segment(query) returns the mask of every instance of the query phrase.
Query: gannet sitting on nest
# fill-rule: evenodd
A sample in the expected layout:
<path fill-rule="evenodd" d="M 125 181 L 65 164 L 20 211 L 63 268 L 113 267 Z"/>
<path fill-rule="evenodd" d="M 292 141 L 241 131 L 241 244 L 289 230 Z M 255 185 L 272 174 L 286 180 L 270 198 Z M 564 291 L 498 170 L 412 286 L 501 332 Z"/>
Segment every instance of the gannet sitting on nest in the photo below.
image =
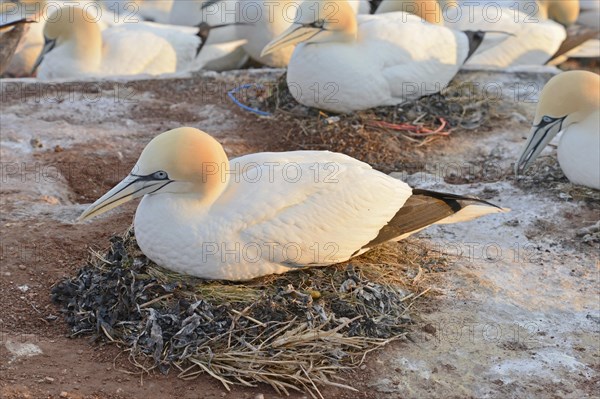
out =
<path fill-rule="evenodd" d="M 281 34 L 293 24 L 293 13 L 301 2 L 300 0 L 286 0 L 274 2 L 269 0 L 239 0 L 240 9 L 249 11 L 240 13 L 241 21 L 247 23 L 236 25 L 237 33 L 240 38 L 247 38 L 248 40 L 244 47 L 248 54 L 256 61 L 272 67 L 283 67 L 287 66 L 294 50 L 294 46 L 283 47 L 273 51 L 262 57 L 261 52 L 266 45 Z M 368 0 L 349 0 L 349 3 L 355 14 L 369 14 L 370 7 Z M 249 10 L 256 10 L 254 13 Z"/>
<path fill-rule="evenodd" d="M 450 82 L 465 61 L 475 50 L 483 39 L 483 34 L 462 32 L 424 22 L 421 18 L 408 13 L 400 12 L 378 15 L 361 15 L 355 16 L 347 0 L 318 1 L 306 0 L 299 5 L 293 25 L 264 48 L 262 55 L 298 43 L 288 66 L 287 83 L 294 98 L 303 105 L 341 113 L 367 109 L 378 106 L 393 105 L 439 92 Z"/>
<path fill-rule="evenodd" d="M 4 22 L 24 18 L 38 22 L 29 25 L 29 28 L 24 38 L 6 71 L 7 75 L 14 77 L 31 76 L 33 68 L 44 46 L 44 36 L 43 31 L 45 23 L 52 11 L 69 3 L 69 0 L 57 0 L 53 1 L 39 0 L 21 0 L 17 3 L 5 2 L 0 3 L 0 19 Z M 101 30 L 120 24 L 125 19 L 129 22 L 136 19 L 132 15 L 131 9 L 122 18 L 108 10 L 102 9 L 92 0 L 77 0 L 79 7 L 88 10 L 92 19 L 96 20 Z"/>
<path fill-rule="evenodd" d="M 564 173 L 571 182 L 600 190 L 600 76 L 594 73 L 585 71 L 570 71 L 559 74 L 549 81 L 541 92 L 533 127 L 515 166 L 515 172 L 518 174 L 523 172 L 529 167 L 544 148 L 559 132 L 563 132 L 558 147 L 558 161 Z"/>
<path fill-rule="evenodd" d="M 96 20 L 79 7 L 63 7 L 52 11 L 48 18 L 44 27 L 45 44 L 34 67 L 37 71 L 38 78 L 47 79 L 113 75 L 156 74 L 175 72 L 177 63 L 177 54 L 168 41 L 150 32 L 135 32 L 119 34 L 118 28 L 109 28 L 101 31 Z"/>
<path fill-rule="evenodd" d="M 508 211 L 481 200 L 455 195 L 412 189 L 406 183 L 372 169 L 369 165 L 342 154 L 323 151 L 306 151 L 250 154 L 229 161 L 221 145 L 208 134 L 193 128 L 180 128 L 158 135 L 146 147 L 131 172 L 125 179 L 95 202 L 79 217 L 79 221 L 87 220 L 135 198 L 144 197 L 137 209 L 134 225 L 137 242 L 144 254 L 159 265 L 174 271 L 209 279 L 244 280 L 299 268 L 333 264 L 345 261 L 387 241 L 402 239 L 432 224 L 444 224 L 471 220 L 483 215 Z"/>
<path fill-rule="evenodd" d="M 208 60 L 200 58 L 198 54 L 211 27 L 202 26 L 198 29 L 183 27 L 173 27 L 146 22 L 140 22 L 133 24 L 123 24 L 101 30 L 96 19 L 83 8 L 69 6 L 61 8 L 54 8 L 48 17 L 44 29 L 45 45 L 34 66 L 38 71 L 37 76 L 42 79 L 69 78 L 77 78 L 89 76 L 101 76 L 147 74 L 153 75 L 200 69 Z M 220 58 L 224 54 L 209 52 Z M 230 51 L 241 46 L 242 42 Z"/>
<path fill-rule="evenodd" d="M 512 35 L 504 38 L 499 44 L 494 43 L 492 49 L 477 52 L 465 63 L 469 65 L 480 65 L 503 68 L 522 65 L 542 65 L 563 52 L 568 51 L 581 43 L 577 42 L 566 48 L 562 45 L 567 38 L 566 27 L 574 23 L 579 15 L 579 3 L 575 0 L 530 0 L 526 1 L 488 0 L 458 2 L 454 1 L 447 2 L 442 9 L 436 0 L 383 0 L 376 13 L 395 11 L 409 11 L 419 15 L 426 16 L 429 22 L 436 22 L 451 28 L 461 30 L 480 30 L 486 32 L 503 32 Z M 492 39 L 495 35 L 487 35 L 488 39 Z M 487 45 L 486 40 L 483 45 Z"/>

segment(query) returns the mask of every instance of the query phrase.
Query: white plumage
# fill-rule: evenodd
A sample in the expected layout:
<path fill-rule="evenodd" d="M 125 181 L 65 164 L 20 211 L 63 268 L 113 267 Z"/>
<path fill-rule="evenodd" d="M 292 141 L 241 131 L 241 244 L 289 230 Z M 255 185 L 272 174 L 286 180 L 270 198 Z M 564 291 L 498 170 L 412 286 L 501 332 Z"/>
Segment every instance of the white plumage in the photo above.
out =
<path fill-rule="evenodd" d="M 558 133 L 562 132 L 558 147 L 558 161 L 564 173 L 571 182 L 600 190 L 600 76 L 594 73 L 586 71 L 568 71 L 555 76 L 549 81 L 541 92 L 533 125 L 526 143 L 522 149 L 518 160 L 515 164 L 515 170 L 517 174 L 526 170 L 534 161 L 544 148 Z"/>
<path fill-rule="evenodd" d="M 246 41 L 240 41 L 215 45 L 205 45 L 197 58 L 196 52 L 202 40 L 196 35 L 198 28 L 165 25 L 149 22 L 140 22 L 129 24 L 121 24 L 101 30 L 100 26 L 93 18 L 84 18 L 84 10 L 74 7 L 72 12 L 73 18 L 66 18 L 70 15 L 68 9 L 61 9 L 59 18 L 49 18 L 44 32 L 51 41 L 41 60 L 37 76 L 42 79 L 73 78 L 96 76 L 148 74 L 153 75 L 200 69 L 210 63 L 214 64 L 236 52 Z M 223 68 L 239 66 L 242 55 L 217 65 Z"/>
<path fill-rule="evenodd" d="M 567 36 L 565 28 L 561 25 L 551 20 L 540 20 L 536 22 L 526 22 L 526 18 L 531 18 L 526 14 L 514 10 L 509 13 L 505 12 L 501 14 L 501 18 L 496 22 L 491 23 L 482 17 L 470 22 L 463 20 L 455 22 L 447 22 L 446 25 L 455 29 L 464 30 L 495 30 L 512 34 L 492 49 L 476 54 L 465 63 L 469 65 L 478 65 L 498 67 L 503 68 L 522 65 L 543 65 L 555 54 Z M 481 9 L 474 15 L 481 15 Z"/>
<path fill-rule="evenodd" d="M 251 154 L 228 161 L 221 144 L 205 133 L 193 128 L 180 128 L 158 135 L 147 145 L 129 176 L 93 204 L 78 219 L 86 220 L 137 197 L 143 197 L 136 213 L 134 225 L 137 242 L 145 255 L 161 266 L 178 272 L 211 279 L 245 280 L 273 273 L 281 273 L 297 268 L 333 264 L 347 260 L 383 242 L 401 239 L 434 223 L 466 221 L 487 214 L 507 211 L 482 201 L 453 195 L 413 190 L 405 183 L 375 170 L 368 165 L 345 155 L 323 151 L 307 151 Z"/>
<path fill-rule="evenodd" d="M 466 65 L 478 65 L 504 68 L 522 65 L 543 65 L 555 54 L 567 36 L 565 26 L 547 18 L 548 4 L 534 1 L 485 0 L 477 2 L 469 1 L 452 1 L 440 7 L 436 0 L 384 0 L 378 9 L 377 13 L 405 10 L 409 7 L 434 21 L 450 28 L 462 31 L 480 31 L 492 33 L 487 35 L 481 48 L 488 47 L 493 40 L 493 48 L 477 52 L 467 60 Z M 496 40 L 501 35 L 503 40 Z"/>
<path fill-rule="evenodd" d="M 560 139 L 558 147 L 558 161 L 564 173 L 571 182 L 600 190 L 600 110 L 589 114 L 582 122 L 573 125 L 564 130 Z"/>
<path fill-rule="evenodd" d="M 348 259 L 364 245 L 376 237 L 379 231 L 398 211 L 412 192 L 408 185 L 374 170 L 368 165 L 341 154 L 311 151 L 307 152 L 269 153 L 252 154 L 231 160 L 230 170 L 242 172 L 230 175 L 227 188 L 215 203 L 208 208 L 199 207 L 196 198 L 179 198 L 178 194 L 146 196 L 139 205 L 134 221 L 137 241 L 144 253 L 159 264 L 179 272 L 215 279 L 245 280 L 261 275 L 285 272 L 291 268 L 339 263 Z"/>
<path fill-rule="evenodd" d="M 343 113 L 385 105 L 392 105 L 438 92 L 445 87 L 456 74 L 469 55 L 469 40 L 466 34 L 448 28 L 427 23 L 410 13 L 398 12 L 379 15 L 354 15 L 344 12 L 345 2 L 339 1 L 340 11 L 335 14 L 335 19 L 342 22 L 340 29 L 324 26 L 322 31 L 307 27 L 312 21 L 301 19 L 307 12 L 300 13 L 296 23 L 287 31 L 266 48 L 265 53 L 291 42 L 303 31 L 306 42 L 297 45 L 288 68 L 287 82 L 291 92 L 297 101 L 307 106 Z M 352 32 L 350 18 L 357 21 L 356 33 Z M 303 8 L 311 8 L 312 1 L 303 2 Z M 344 34 L 339 39 L 334 34 Z M 324 10 L 320 15 L 327 15 Z"/>
<path fill-rule="evenodd" d="M 37 77 L 44 80 L 62 78 L 78 78 L 90 76 L 131 75 L 144 73 L 154 75 L 173 72 L 177 69 L 177 53 L 169 42 L 153 32 L 141 29 L 133 30 L 118 26 L 101 31 L 97 24 L 92 20 L 76 20 L 72 23 L 63 24 L 64 29 L 71 30 L 63 37 L 58 35 L 55 47 L 43 55 L 37 73 Z"/>
<path fill-rule="evenodd" d="M 230 29 L 231 27 L 216 28 L 210 31 L 207 41 L 198 55 L 196 57 L 196 51 L 202 40 L 197 36 L 198 28 L 185 26 L 170 25 L 148 22 L 119 26 L 127 31 L 149 32 L 166 40 L 172 47 L 176 54 L 176 71 L 181 71 L 198 70 L 203 68 L 208 64 L 233 54 L 246 43 L 246 40 L 237 40 L 229 42 L 219 42 L 210 44 L 212 35 L 218 35 L 219 31 L 223 29 Z M 231 62 L 222 65 L 220 69 L 233 69 L 242 65 L 247 58 L 243 53 L 233 57 Z"/>
<path fill-rule="evenodd" d="M 292 0 L 286 0 L 275 2 L 267 0 L 239 0 L 240 22 L 245 23 L 236 26 L 238 37 L 249 39 L 243 47 L 251 58 L 263 64 L 273 67 L 284 67 L 288 65 L 294 49 L 293 46 L 279 49 L 269 54 L 261 56 L 261 52 L 265 46 L 291 26 L 294 20 L 295 12 L 299 7 L 302 1 Z M 349 3 L 355 14 L 369 14 L 370 8 L 368 0 L 349 0 Z M 248 10 L 257 10 L 252 13 Z"/>

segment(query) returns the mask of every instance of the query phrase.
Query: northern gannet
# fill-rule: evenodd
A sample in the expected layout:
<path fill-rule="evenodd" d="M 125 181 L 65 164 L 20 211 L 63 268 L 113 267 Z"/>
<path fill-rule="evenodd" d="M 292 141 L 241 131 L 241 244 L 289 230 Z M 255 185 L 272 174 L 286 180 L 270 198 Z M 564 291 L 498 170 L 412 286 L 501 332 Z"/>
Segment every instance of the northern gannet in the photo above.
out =
<path fill-rule="evenodd" d="M 432 224 L 445 224 L 471 220 L 483 215 L 509 211 L 481 200 L 449 194 L 413 189 L 403 182 L 373 169 L 369 165 L 343 154 L 321 151 L 304 151 L 273 153 L 256 153 L 229 160 L 219 142 L 200 130 L 188 127 L 175 129 L 158 135 L 145 147 L 130 174 L 83 212 L 77 221 L 85 221 L 135 198 L 143 197 L 136 211 L 134 225 L 137 242 L 144 254 L 159 265 L 174 271 L 207 279 L 246 280 L 265 275 L 282 273 L 298 268 L 329 265 L 345 261 L 385 242 L 402 239 Z"/>
<path fill-rule="evenodd" d="M 249 39 L 244 47 L 251 58 L 260 63 L 272 67 L 284 67 L 288 65 L 294 50 L 294 46 L 280 48 L 261 57 L 261 53 L 265 46 L 291 26 L 294 21 L 295 13 L 302 1 L 296 0 L 285 0 L 276 2 L 268 0 L 239 0 L 240 10 L 249 10 L 240 14 L 242 24 L 236 26 L 238 36 Z M 369 14 L 369 3 L 365 0 L 350 0 L 349 3 L 355 14 Z"/>
<path fill-rule="evenodd" d="M 211 38 L 216 35 L 222 30 L 227 30 L 233 27 L 227 24 L 210 25 L 204 21 L 193 27 L 161 24 L 150 22 L 126 25 L 127 30 L 149 31 L 160 36 L 168 41 L 177 53 L 177 71 L 206 69 L 225 70 L 240 68 L 248 59 L 242 47 L 246 43 L 245 39 L 221 42 L 212 42 Z M 210 64 L 222 66 L 208 68 Z"/>
<path fill-rule="evenodd" d="M 42 79 L 69 78 L 77 77 L 146 74 L 153 75 L 198 69 L 211 59 L 204 59 L 204 52 L 197 58 L 198 51 L 203 45 L 202 28 L 197 34 L 198 29 L 183 27 L 174 27 L 147 22 L 140 22 L 132 24 L 123 24 L 101 30 L 97 21 L 82 8 L 68 6 L 51 11 L 44 28 L 45 44 L 34 67 L 39 67 L 37 76 Z M 244 43 L 239 42 L 237 48 Z M 214 54 L 210 50 L 206 54 Z"/>
<path fill-rule="evenodd" d="M 101 31 L 95 19 L 82 8 L 69 6 L 53 10 L 48 17 L 44 29 L 45 45 L 35 65 L 38 78 L 47 79 L 113 75 L 156 74 L 175 72 L 177 65 L 177 54 L 168 41 L 148 31 L 131 32 L 115 27 Z"/>
<path fill-rule="evenodd" d="M 408 13 L 398 12 L 379 15 L 355 15 L 346 0 L 322 1 L 305 0 L 300 6 L 293 25 L 264 48 L 263 55 L 291 45 L 298 44 L 288 65 L 287 80 L 291 93 L 297 101 L 307 106 L 341 113 L 367 109 L 378 106 L 392 105 L 438 92 L 444 88 L 456 74 L 464 62 L 474 51 L 481 42 L 483 35 L 466 33 L 427 23 L 417 16 Z"/>
<path fill-rule="evenodd" d="M 486 32 L 503 32 L 510 35 L 499 41 L 494 39 L 495 35 L 488 35 L 482 46 L 494 48 L 476 52 L 465 64 L 471 65 L 479 65 L 503 68 L 522 65 L 543 65 L 556 55 L 567 36 L 566 27 L 574 23 L 579 15 L 579 2 L 572 0 L 540 0 L 516 1 L 501 0 L 461 1 L 450 1 L 441 6 L 434 0 L 383 0 L 377 12 L 408 11 L 426 17 L 429 22 L 437 22 L 456 30 L 478 30 Z M 485 43 L 493 39 L 495 43 Z"/>
<path fill-rule="evenodd" d="M 526 143 L 515 166 L 515 172 L 519 174 L 526 170 L 549 142 L 560 132 L 562 132 L 558 147 L 558 161 L 564 173 L 572 183 L 600 189 L 600 76 L 594 73 L 585 71 L 571 71 L 561 73 L 550 80 L 541 92 L 533 125 Z"/>
<path fill-rule="evenodd" d="M 17 3 L 9 2 L 0 3 L 1 13 L 0 20 L 3 21 L 11 20 L 15 18 L 20 19 L 24 18 L 38 22 L 30 25 L 25 37 L 7 70 L 7 74 L 14 77 L 31 76 L 33 68 L 44 46 L 44 36 L 43 31 L 46 21 L 51 14 L 59 8 L 75 2 L 66 0 L 55 0 L 48 2 L 45 0 L 22 0 Z M 130 11 L 123 19 L 116 15 L 110 10 L 104 9 L 97 4 L 92 0 L 78 0 L 77 3 L 80 8 L 87 9 L 91 19 L 96 20 L 101 30 L 117 25 L 122 22 L 125 17 L 130 17 L 129 23 L 136 19 Z"/>
<path fill-rule="evenodd" d="M 568 51 L 558 51 L 563 55 L 551 61 L 551 64 L 556 65 L 564 61 L 568 58 L 596 58 L 600 57 L 600 0 L 580 0 L 580 13 L 575 26 L 568 30 L 568 37 L 563 45 Z M 575 48 L 573 45 L 566 47 L 570 42 L 583 43 Z"/>

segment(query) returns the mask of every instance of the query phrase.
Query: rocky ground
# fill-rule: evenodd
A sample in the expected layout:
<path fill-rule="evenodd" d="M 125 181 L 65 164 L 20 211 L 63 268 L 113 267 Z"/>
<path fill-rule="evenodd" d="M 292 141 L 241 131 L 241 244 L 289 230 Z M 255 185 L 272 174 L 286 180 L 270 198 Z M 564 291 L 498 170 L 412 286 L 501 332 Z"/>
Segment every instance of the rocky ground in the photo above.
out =
<path fill-rule="evenodd" d="M 361 368 L 343 376 L 359 393 L 327 388 L 322 391 L 325 398 L 454 397 L 593 397 L 600 386 L 600 324 L 598 240 L 599 193 L 571 186 L 558 169 L 552 147 L 546 150 L 531 175 L 515 181 L 511 166 L 526 134 L 539 90 L 554 71 L 548 69 L 497 74 L 488 71 L 463 73 L 459 79 L 486 81 L 491 94 L 498 87 L 507 112 L 504 118 L 485 129 L 458 132 L 422 147 L 405 147 L 411 168 L 395 167 L 397 176 L 414 186 L 477 195 L 513 211 L 464 224 L 431 227 L 410 239 L 410 245 L 424 246 L 451 260 L 448 268 L 427 271 L 421 277 L 431 288 L 413 308 L 414 325 L 407 338 L 369 356 Z M 89 248 L 104 249 L 110 236 L 124 232 L 133 220 L 134 203 L 87 224 L 72 223 L 87 205 L 119 181 L 130 169 L 144 145 L 158 133 L 184 124 L 201 128 L 219 139 L 230 156 L 282 148 L 278 135 L 296 126 L 285 121 L 259 118 L 236 107 L 225 93 L 241 80 L 269 79 L 270 74 L 246 72 L 239 74 L 214 74 L 151 80 L 42 84 L 29 80 L 2 80 L 1 145 L 2 179 L 0 207 L 1 234 L 0 389 L 1 397 L 135 398 L 232 398 L 277 397 L 269 387 L 236 388 L 230 393 L 207 375 L 192 381 L 181 381 L 174 375 L 137 375 L 118 348 L 84 338 L 67 338 L 68 329 L 49 298 L 50 287 L 61 278 L 75 274 L 88 256 Z"/>

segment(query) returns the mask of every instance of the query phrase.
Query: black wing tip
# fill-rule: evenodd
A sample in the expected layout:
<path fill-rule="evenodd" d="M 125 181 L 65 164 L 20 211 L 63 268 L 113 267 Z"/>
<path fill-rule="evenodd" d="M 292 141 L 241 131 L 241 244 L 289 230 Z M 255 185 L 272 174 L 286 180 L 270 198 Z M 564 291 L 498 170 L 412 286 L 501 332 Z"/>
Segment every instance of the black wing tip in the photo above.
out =
<path fill-rule="evenodd" d="M 469 51 L 467 56 L 464 62 L 471 58 L 483 42 L 484 38 L 485 38 L 486 32 L 481 30 L 474 31 L 470 30 L 466 30 L 462 32 L 467 36 L 469 44 Z"/>
<path fill-rule="evenodd" d="M 502 207 L 485 200 L 472 196 L 466 196 L 434 191 L 422 189 L 413 189 L 412 191 L 413 195 L 421 195 L 433 197 L 442 200 L 466 201 L 470 201 L 482 204 L 499 209 L 504 209 Z"/>

